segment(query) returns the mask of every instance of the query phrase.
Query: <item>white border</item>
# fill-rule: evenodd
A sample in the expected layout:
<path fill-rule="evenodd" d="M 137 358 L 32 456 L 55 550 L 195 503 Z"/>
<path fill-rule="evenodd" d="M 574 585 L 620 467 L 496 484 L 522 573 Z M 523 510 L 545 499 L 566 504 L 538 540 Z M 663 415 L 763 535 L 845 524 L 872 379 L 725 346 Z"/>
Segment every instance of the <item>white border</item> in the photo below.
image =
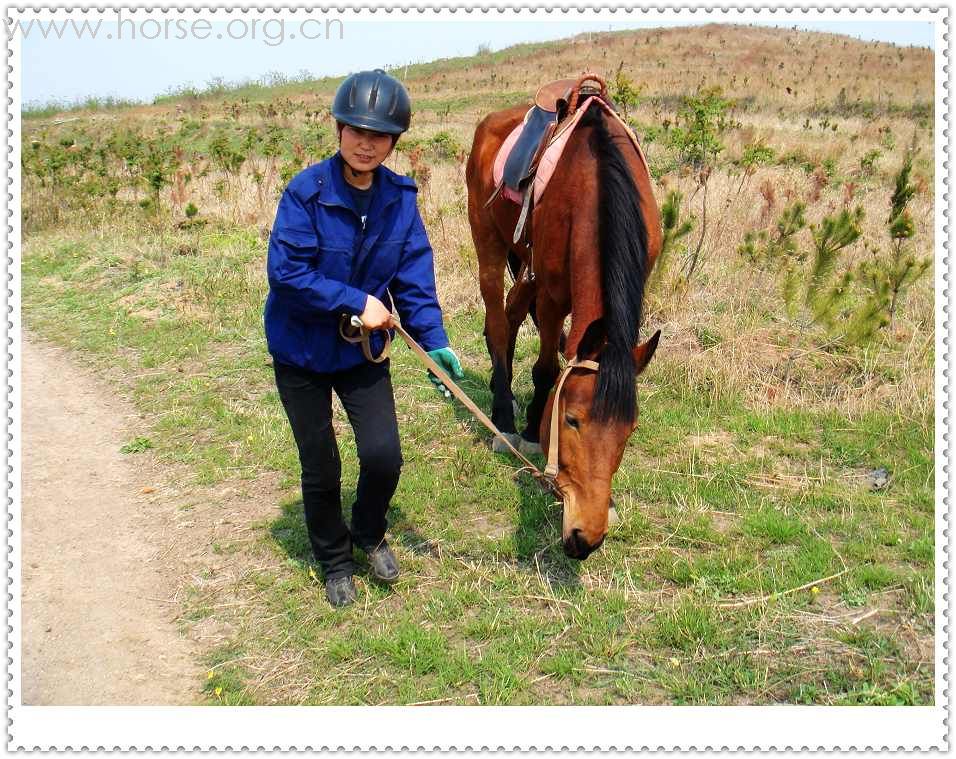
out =
<path fill-rule="evenodd" d="M 19 703 L 21 690 L 20 645 L 21 617 L 21 470 L 21 355 L 21 185 L 20 162 L 21 122 L 19 117 L 21 80 L 19 69 L 21 40 L 17 38 L 7 45 L 7 95 L 5 99 L 6 127 L 4 131 L 6 143 L 5 175 L 7 180 L 5 198 L 8 255 L 5 260 L 8 287 L 4 291 L 7 308 L 7 377 L 8 445 L 7 472 L 8 476 L 7 539 L 7 639 L 8 725 L 13 714 L 12 704 Z"/>
<path fill-rule="evenodd" d="M 285 8 L 280 15 L 293 18 L 315 11 L 347 20 L 472 20 L 476 17 L 546 21 L 556 19 L 619 20 L 635 15 L 662 21 L 783 23 L 799 19 L 891 19 L 932 21 L 936 28 L 936 318 L 936 462 L 937 524 L 936 707 L 642 707 L 242 707 L 19 707 L 20 559 L 19 550 L 21 446 L 20 423 L 20 103 L 19 38 L 8 47 L 8 197 L 8 316 L 8 437 L 11 447 L 8 453 L 8 617 L 8 749 L 181 747 L 191 749 L 257 748 L 434 749 L 630 749 L 681 748 L 942 749 L 948 745 L 945 635 L 949 632 L 944 558 L 949 549 L 945 494 L 951 472 L 945 468 L 949 413 L 943 398 L 947 387 L 947 299 L 946 210 L 948 114 L 943 106 L 948 80 L 948 8 L 775 9 L 729 8 L 694 9 L 605 7 L 597 8 L 438 8 Z M 167 13 L 223 20 L 239 13 L 262 17 L 275 8 L 226 9 L 175 7 Z M 115 9 L 101 6 L 104 10 L 56 11 L 49 16 L 93 18 Z M 124 5 L 124 18 L 167 15 Z M 29 8 L 7 10 L 14 17 L 50 6 L 30 4 Z"/>
<path fill-rule="evenodd" d="M 385 707 L 24 707 L 15 711 L 11 748 L 62 747 L 231 749 L 244 748 L 385 750 L 389 749 L 528 750 L 532 749 L 653 750 L 661 747 L 753 749 L 912 748 L 942 748 L 940 709 L 933 707 L 839 707 L 811 706 L 727 707 L 626 706 L 510 707 Z"/>

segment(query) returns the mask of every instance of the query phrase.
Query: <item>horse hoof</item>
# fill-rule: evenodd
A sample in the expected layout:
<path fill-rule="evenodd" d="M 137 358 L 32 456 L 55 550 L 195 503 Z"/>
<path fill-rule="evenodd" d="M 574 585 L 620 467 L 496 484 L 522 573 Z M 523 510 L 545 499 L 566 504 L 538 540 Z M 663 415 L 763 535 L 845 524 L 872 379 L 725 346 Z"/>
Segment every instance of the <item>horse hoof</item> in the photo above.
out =
<path fill-rule="evenodd" d="M 492 443 L 492 450 L 496 453 L 500 453 L 511 452 L 511 450 L 499 437 L 494 437 Z M 501 433 L 515 448 L 519 448 L 520 441 L 519 435 L 512 433 Z"/>
<path fill-rule="evenodd" d="M 612 502 L 609 508 L 608 521 L 608 528 L 615 527 L 620 525 L 621 521 L 618 514 L 616 509 Z"/>
<path fill-rule="evenodd" d="M 522 437 L 520 440 L 519 451 L 523 454 L 527 455 L 534 454 L 542 454 L 542 449 L 540 443 L 526 440 Z"/>

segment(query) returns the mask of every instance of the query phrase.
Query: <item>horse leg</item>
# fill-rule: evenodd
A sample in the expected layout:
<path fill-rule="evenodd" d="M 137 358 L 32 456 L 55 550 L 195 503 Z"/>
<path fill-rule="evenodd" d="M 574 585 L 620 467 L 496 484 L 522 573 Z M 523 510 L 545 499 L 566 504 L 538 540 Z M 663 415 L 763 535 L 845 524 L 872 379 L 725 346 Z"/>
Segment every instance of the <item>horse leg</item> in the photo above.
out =
<path fill-rule="evenodd" d="M 504 271 L 506 260 L 506 252 L 503 245 L 500 251 L 483 250 L 479 275 L 480 290 L 485 307 L 485 338 L 492 366 L 492 421 L 501 432 L 517 438 L 514 418 L 513 395 L 511 389 L 511 373 L 508 361 L 509 334 L 504 299 Z"/>
<path fill-rule="evenodd" d="M 532 299 L 530 304 L 529 313 L 531 319 L 536 329 L 540 332 L 540 325 L 537 310 L 536 300 Z M 566 346 L 567 334 L 563 328 L 562 329 L 559 334 L 558 345 L 559 352 L 563 353 Z"/>
<path fill-rule="evenodd" d="M 517 281 L 508 292 L 505 309 L 509 332 L 508 355 L 508 361 L 509 373 L 513 373 L 513 363 L 518 331 L 534 304 L 536 284 L 522 279 Z"/>
<path fill-rule="evenodd" d="M 513 251 L 509 251 L 508 258 L 508 266 L 517 285 L 517 283 L 522 264 L 521 258 Z M 532 294 L 529 306 L 521 321 L 529 314 L 536 329 L 540 331 L 540 327 L 535 299 Z M 563 352 L 565 348 L 567 335 L 562 328 L 559 340 L 559 351 Z"/>
<path fill-rule="evenodd" d="M 564 317 L 559 308 L 546 294 L 539 294 L 537 301 L 541 321 L 539 326 L 540 346 L 538 358 L 532 370 L 532 377 L 534 385 L 534 395 L 527 412 L 527 426 L 521 437 L 530 443 L 537 444 L 540 451 L 540 426 L 542 415 L 550 393 L 560 372 L 558 357 L 559 346 L 562 342 Z"/>

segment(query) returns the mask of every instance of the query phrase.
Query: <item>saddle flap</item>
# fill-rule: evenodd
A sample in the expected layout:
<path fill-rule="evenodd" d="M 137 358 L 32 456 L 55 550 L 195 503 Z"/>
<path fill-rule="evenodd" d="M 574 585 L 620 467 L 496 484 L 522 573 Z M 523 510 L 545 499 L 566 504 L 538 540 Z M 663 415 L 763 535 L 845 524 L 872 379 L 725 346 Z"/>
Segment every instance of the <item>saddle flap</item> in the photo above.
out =
<path fill-rule="evenodd" d="M 505 185 L 513 190 L 518 191 L 523 183 L 532 173 L 534 159 L 540 151 L 543 143 L 547 141 L 556 122 L 557 114 L 535 106 L 527 114 L 518 136 L 505 160 L 503 174 Z"/>

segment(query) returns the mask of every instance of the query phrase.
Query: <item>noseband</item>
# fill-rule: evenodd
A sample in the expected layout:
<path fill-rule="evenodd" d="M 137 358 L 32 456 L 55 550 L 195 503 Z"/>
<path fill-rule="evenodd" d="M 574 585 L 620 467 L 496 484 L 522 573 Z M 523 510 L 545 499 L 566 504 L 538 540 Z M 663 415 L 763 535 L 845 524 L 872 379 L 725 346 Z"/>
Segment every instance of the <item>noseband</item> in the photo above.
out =
<path fill-rule="evenodd" d="M 575 357 L 566 365 L 559 378 L 555 388 L 551 418 L 548 457 L 548 462 L 544 471 L 544 476 L 552 480 L 557 477 L 559 469 L 558 456 L 559 434 L 559 415 L 560 395 L 565 382 L 572 370 L 577 369 L 596 372 L 599 368 L 599 363 L 592 360 L 581 360 Z"/>

